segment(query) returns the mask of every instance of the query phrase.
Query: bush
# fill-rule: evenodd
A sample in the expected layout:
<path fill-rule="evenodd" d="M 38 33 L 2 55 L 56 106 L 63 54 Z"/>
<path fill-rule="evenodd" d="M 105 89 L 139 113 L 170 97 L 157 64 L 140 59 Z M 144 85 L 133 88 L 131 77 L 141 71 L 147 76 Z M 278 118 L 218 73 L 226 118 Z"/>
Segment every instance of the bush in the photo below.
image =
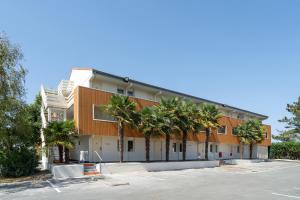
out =
<path fill-rule="evenodd" d="M 0 176 L 5 177 L 17 177 L 22 176 L 31 175 L 34 173 L 35 169 L 38 165 L 38 161 L 34 149 L 29 149 L 24 147 L 22 148 L 15 148 L 11 151 L 0 151 Z"/>
<path fill-rule="evenodd" d="M 273 143 L 271 147 L 270 157 L 274 159 L 294 159 L 292 160 L 300 159 L 300 142 L 281 142 L 279 143 Z"/>

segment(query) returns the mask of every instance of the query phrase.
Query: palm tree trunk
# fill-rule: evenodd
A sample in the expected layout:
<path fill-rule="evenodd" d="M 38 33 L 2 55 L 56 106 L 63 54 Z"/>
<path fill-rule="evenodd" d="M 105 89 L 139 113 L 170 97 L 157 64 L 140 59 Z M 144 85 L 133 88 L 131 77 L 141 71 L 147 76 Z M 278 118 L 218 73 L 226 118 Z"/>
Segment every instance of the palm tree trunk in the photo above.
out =
<path fill-rule="evenodd" d="M 122 163 L 124 159 L 123 155 L 124 157 L 124 124 L 121 122 L 119 122 L 118 126 L 119 142 L 119 146 L 120 158 L 120 162 Z"/>
<path fill-rule="evenodd" d="M 169 156 L 170 142 L 170 136 L 171 135 L 167 134 L 165 140 L 166 138 L 166 161 L 169 161 Z"/>
<path fill-rule="evenodd" d="M 250 159 L 252 159 L 252 157 L 253 151 L 252 153 L 253 149 L 253 145 L 252 142 L 249 146 Z"/>
<path fill-rule="evenodd" d="M 240 159 L 243 159 L 243 152 L 244 150 L 242 142 L 240 145 Z"/>
<path fill-rule="evenodd" d="M 65 163 L 68 164 L 69 164 L 70 158 L 69 153 L 70 155 L 70 152 L 68 148 L 65 148 Z"/>
<path fill-rule="evenodd" d="M 149 162 L 150 160 L 150 136 L 146 134 L 145 137 L 145 143 L 146 157 L 146 162 Z"/>
<path fill-rule="evenodd" d="M 183 133 L 182 142 L 182 160 L 185 161 L 186 159 L 186 149 L 187 135 L 188 134 L 185 130 Z"/>
<path fill-rule="evenodd" d="M 209 139 L 210 129 L 208 128 L 205 129 L 206 134 L 205 143 L 205 160 L 208 160 L 208 148 L 209 144 L 208 146 L 209 142 Z"/>
<path fill-rule="evenodd" d="M 59 157 L 59 162 L 62 163 L 63 163 L 63 146 L 62 145 L 58 145 Z"/>

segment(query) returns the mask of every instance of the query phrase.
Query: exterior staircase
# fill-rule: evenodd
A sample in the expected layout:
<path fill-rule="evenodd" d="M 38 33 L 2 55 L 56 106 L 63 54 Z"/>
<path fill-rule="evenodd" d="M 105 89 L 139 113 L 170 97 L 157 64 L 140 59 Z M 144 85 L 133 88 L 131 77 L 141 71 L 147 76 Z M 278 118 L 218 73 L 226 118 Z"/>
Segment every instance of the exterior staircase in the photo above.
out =
<path fill-rule="evenodd" d="M 99 171 L 97 171 L 96 164 L 90 163 L 85 163 L 84 165 L 83 163 L 84 169 L 84 175 L 89 176 L 95 176 L 100 175 Z"/>

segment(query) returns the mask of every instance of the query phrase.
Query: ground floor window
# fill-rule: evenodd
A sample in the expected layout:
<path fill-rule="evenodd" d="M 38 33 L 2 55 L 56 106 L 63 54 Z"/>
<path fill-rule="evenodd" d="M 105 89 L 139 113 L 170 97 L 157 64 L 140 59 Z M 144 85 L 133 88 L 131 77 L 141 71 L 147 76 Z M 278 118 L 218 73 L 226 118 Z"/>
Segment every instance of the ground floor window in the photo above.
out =
<path fill-rule="evenodd" d="M 210 144 L 210 152 L 213 152 L 213 146 L 214 145 Z"/>
<path fill-rule="evenodd" d="M 180 143 L 179 153 L 180 152 L 182 152 L 182 143 Z"/>
<path fill-rule="evenodd" d="M 176 143 L 173 143 L 172 146 L 173 152 L 176 152 Z"/>
<path fill-rule="evenodd" d="M 240 146 L 237 146 L 237 153 L 240 153 Z"/>
<path fill-rule="evenodd" d="M 132 140 L 128 140 L 128 145 L 127 146 L 128 152 L 133 152 L 134 150 L 134 141 Z"/>
<path fill-rule="evenodd" d="M 215 151 L 217 154 L 218 150 L 218 145 L 216 145 L 215 147 Z"/>

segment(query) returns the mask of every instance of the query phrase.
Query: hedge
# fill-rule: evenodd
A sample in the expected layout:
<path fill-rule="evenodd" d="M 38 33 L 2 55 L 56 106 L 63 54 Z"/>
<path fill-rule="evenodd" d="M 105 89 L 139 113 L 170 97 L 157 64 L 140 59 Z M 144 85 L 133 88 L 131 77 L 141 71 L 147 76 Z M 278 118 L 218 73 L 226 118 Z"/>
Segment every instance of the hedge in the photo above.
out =
<path fill-rule="evenodd" d="M 277 159 L 286 159 L 299 160 L 300 158 L 300 142 L 281 142 L 277 143 L 273 143 L 271 147 L 270 156 L 270 158 Z"/>
<path fill-rule="evenodd" d="M 33 174 L 35 170 L 38 165 L 38 160 L 34 149 L 29 149 L 24 147 L 22 148 L 15 148 L 10 151 L 0 151 L 0 177 L 17 177 L 31 175 Z"/>

